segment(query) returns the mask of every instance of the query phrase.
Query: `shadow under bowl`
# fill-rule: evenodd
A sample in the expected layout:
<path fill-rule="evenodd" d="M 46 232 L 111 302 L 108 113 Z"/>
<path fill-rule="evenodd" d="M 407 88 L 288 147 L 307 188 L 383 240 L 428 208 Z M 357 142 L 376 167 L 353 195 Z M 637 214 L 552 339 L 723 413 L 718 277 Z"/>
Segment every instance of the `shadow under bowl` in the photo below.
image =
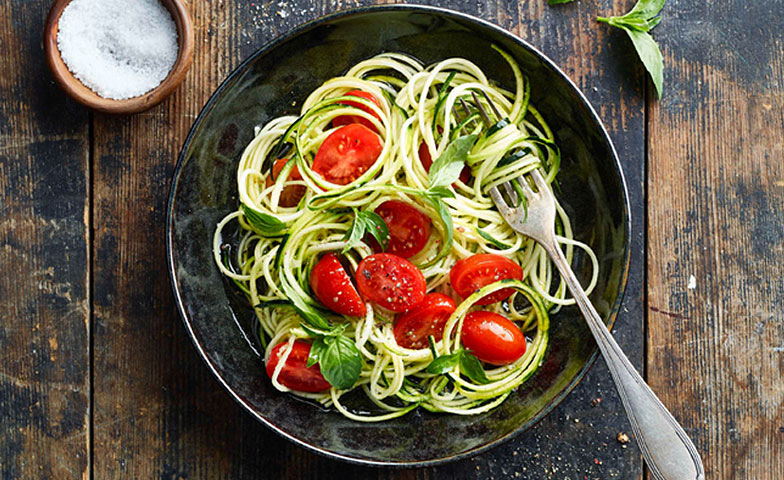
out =
<path fill-rule="evenodd" d="M 414 411 L 404 417 L 381 423 L 359 423 L 275 390 L 265 374 L 262 353 L 253 340 L 254 313 L 222 277 L 212 261 L 212 236 L 218 221 L 238 207 L 236 170 L 241 153 L 254 134 L 254 127 L 283 114 L 298 114 L 298 105 L 318 85 L 358 62 L 381 52 L 403 51 L 429 63 L 455 56 L 468 58 L 503 85 L 513 86 L 510 69 L 490 45 L 497 45 L 511 53 L 531 81 L 531 99 L 552 128 L 562 152 L 559 197 L 573 222 L 574 236 L 594 248 L 600 262 L 599 281 L 590 298 L 609 326 L 615 319 L 625 287 L 629 261 L 630 222 L 625 183 L 614 148 L 597 115 L 574 84 L 548 58 L 517 37 L 480 19 L 438 8 L 400 5 L 375 7 L 341 12 L 304 25 L 264 47 L 241 64 L 215 92 L 194 124 L 185 143 L 172 182 L 167 222 L 167 244 L 170 274 L 177 305 L 196 348 L 218 380 L 243 407 L 265 425 L 295 443 L 330 457 L 367 465 L 426 466 L 471 456 L 524 431 L 553 409 L 586 373 L 596 356 L 596 346 L 581 315 L 575 307 L 565 308 L 551 318 L 550 343 L 543 364 L 532 378 L 491 412 L 470 417 Z M 586 256 L 577 254 L 573 263 L 577 276 L 587 283 L 592 269 Z"/>

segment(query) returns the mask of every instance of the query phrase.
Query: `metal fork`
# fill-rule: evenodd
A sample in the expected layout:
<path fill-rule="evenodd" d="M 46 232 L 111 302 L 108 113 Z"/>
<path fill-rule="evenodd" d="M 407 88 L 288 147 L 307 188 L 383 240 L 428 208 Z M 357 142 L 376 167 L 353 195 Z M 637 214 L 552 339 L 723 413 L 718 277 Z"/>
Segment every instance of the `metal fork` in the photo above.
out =
<path fill-rule="evenodd" d="M 508 205 L 498 187 L 492 187 L 489 191 L 495 204 L 505 220 L 513 229 L 536 240 L 553 260 L 565 282 L 571 291 L 607 363 L 643 455 L 654 477 L 659 480 L 704 480 L 704 469 L 698 452 L 682 428 L 637 372 L 610 333 L 584 291 L 561 250 L 555 237 L 555 225 L 556 213 L 555 200 L 551 189 L 538 169 L 530 172 L 536 190 L 522 177 L 517 178 L 526 201 L 526 207 L 520 206 L 517 189 L 508 181 L 502 185 L 513 206 Z M 474 104 L 487 126 L 493 124 L 476 95 L 473 94 Z M 499 118 L 500 114 L 488 96 L 484 95 L 488 104 Z"/>

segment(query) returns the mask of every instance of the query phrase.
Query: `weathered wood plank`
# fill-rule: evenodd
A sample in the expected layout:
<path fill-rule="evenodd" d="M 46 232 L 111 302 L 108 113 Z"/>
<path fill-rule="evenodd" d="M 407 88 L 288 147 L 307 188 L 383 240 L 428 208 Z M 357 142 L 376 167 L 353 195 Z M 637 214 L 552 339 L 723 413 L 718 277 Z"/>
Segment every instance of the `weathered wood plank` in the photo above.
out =
<path fill-rule="evenodd" d="M 568 401 L 529 434 L 477 458 L 437 469 L 394 471 L 349 466 L 311 454 L 283 440 L 257 423 L 230 399 L 202 365 L 173 309 L 165 268 L 163 229 L 168 181 L 179 148 L 200 105 L 235 64 L 265 42 L 297 24 L 350 5 L 293 1 L 268 3 L 194 2 L 198 45 L 193 69 L 176 95 L 148 113 L 128 118 L 96 117 L 95 126 L 95 374 L 95 478 L 255 478 L 259 476 L 297 479 L 336 478 L 504 478 L 519 472 L 523 479 L 577 473 L 591 477 L 641 478 L 640 458 L 633 448 L 624 449 L 613 440 L 618 430 L 628 428 L 605 367 L 599 363 Z M 635 232 L 642 232 L 643 131 L 640 70 L 623 38 L 593 23 L 592 17 L 613 8 L 610 0 L 600 6 L 569 5 L 553 9 L 537 3 L 491 2 L 487 5 L 461 1 L 447 2 L 447 6 L 487 18 L 515 31 L 560 62 L 599 108 L 625 161 L 635 205 Z M 642 236 L 635 237 L 633 276 L 617 334 L 639 366 L 641 360 Z M 600 396 L 604 400 L 595 407 L 590 402 Z"/>
<path fill-rule="evenodd" d="M 708 479 L 756 478 L 763 479 L 784 478 L 784 385 L 781 380 L 784 363 L 784 287 L 780 266 L 784 253 L 784 84 L 784 40 L 781 1 L 696 3 L 676 0 L 667 3 L 662 24 L 656 32 L 665 56 L 665 98 L 650 105 L 649 180 L 649 314 L 648 361 L 649 381 L 685 426 L 703 454 Z"/>
<path fill-rule="evenodd" d="M 48 2 L 9 1 L 0 3 L 0 356 L 0 473 L 3 478 L 80 478 L 88 475 L 89 356 L 88 345 L 89 306 L 88 269 L 89 260 L 88 115 L 86 111 L 69 102 L 51 80 L 44 61 L 41 39 Z"/>

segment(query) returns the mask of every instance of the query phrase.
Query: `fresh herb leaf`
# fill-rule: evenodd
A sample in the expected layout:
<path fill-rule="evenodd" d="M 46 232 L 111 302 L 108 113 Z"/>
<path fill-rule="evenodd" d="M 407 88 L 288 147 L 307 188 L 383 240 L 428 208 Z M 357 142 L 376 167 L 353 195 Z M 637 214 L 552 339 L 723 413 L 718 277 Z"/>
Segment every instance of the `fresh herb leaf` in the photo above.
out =
<path fill-rule="evenodd" d="M 342 335 L 336 336 L 328 336 L 313 343 L 324 342 L 324 349 L 319 348 L 316 355 L 319 363 L 321 372 L 325 379 L 334 387 L 338 389 L 345 390 L 350 389 L 359 378 L 362 367 L 362 363 L 360 353 L 355 344 L 352 340 Z"/>
<path fill-rule="evenodd" d="M 548 4 L 552 6 L 553 5 L 563 4 L 571 2 L 575 0 L 548 0 Z"/>
<path fill-rule="evenodd" d="M 475 227 L 476 232 L 484 239 L 493 245 L 499 248 L 504 249 L 510 249 L 511 246 L 497 240 L 489 234 L 477 227 Z"/>
<path fill-rule="evenodd" d="M 370 233 L 381 245 L 383 250 L 386 250 L 389 242 L 390 236 L 387 224 L 379 215 L 371 211 L 360 211 L 354 208 L 354 220 L 351 228 L 344 238 L 347 242 L 341 253 L 345 253 L 362 241 L 366 233 Z"/>
<path fill-rule="evenodd" d="M 286 231 L 287 227 L 285 223 L 270 215 L 262 213 L 242 203 L 241 207 L 244 215 L 251 227 L 253 227 L 256 232 L 265 237 L 279 237 Z"/>
<path fill-rule="evenodd" d="M 481 384 L 485 384 L 490 383 L 482 366 L 481 363 L 476 356 L 466 351 L 464 351 L 460 357 L 460 368 L 462 373 L 473 382 Z"/>
<path fill-rule="evenodd" d="M 430 363 L 426 369 L 427 373 L 435 375 L 443 374 L 454 369 L 459 363 L 462 351 L 461 349 L 456 352 L 448 355 L 443 355 L 436 358 Z"/>
<path fill-rule="evenodd" d="M 322 338 L 318 338 L 312 343 L 311 347 L 306 364 L 307 369 L 320 361 L 321 356 L 323 352 L 326 348 L 326 345 Z"/>
<path fill-rule="evenodd" d="M 657 93 L 657 97 L 661 98 L 663 87 L 663 58 L 658 45 L 648 32 L 660 23 L 661 18 L 657 16 L 663 8 L 666 0 L 638 0 L 634 7 L 626 14 L 622 16 L 606 17 L 597 17 L 597 21 L 625 30 L 629 36 L 641 60 L 652 79 Z"/>
<path fill-rule="evenodd" d="M 455 193 L 449 187 L 443 186 L 439 186 L 435 187 L 431 187 L 426 191 L 432 196 L 440 198 L 455 198 Z"/>
<path fill-rule="evenodd" d="M 450 143 L 442 154 L 433 163 L 430 169 L 429 176 L 429 188 L 446 187 L 458 180 L 460 173 L 465 165 L 468 153 L 473 146 L 477 136 L 472 134 L 459 137 Z"/>

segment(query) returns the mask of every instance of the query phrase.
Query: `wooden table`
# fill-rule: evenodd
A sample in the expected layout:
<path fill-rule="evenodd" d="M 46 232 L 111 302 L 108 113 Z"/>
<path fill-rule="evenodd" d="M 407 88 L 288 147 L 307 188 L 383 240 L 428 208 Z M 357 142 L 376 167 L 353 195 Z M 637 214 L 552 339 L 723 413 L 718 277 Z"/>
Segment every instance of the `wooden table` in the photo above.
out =
<path fill-rule="evenodd" d="M 170 176 L 188 128 L 211 92 L 238 63 L 258 47 L 301 22 L 356 4 L 343 2 L 191 0 L 198 42 L 194 66 L 177 92 L 160 106 L 136 116 L 114 117 L 89 112 L 71 101 L 54 85 L 44 64 L 41 37 L 49 0 L 6 0 L 0 4 L 0 443 L 1 478 L 289 478 L 472 478 L 639 479 L 645 474 L 635 441 L 623 447 L 615 436 L 630 429 L 603 362 L 599 361 L 575 392 L 539 425 L 507 444 L 469 460 L 425 470 L 379 470 L 337 463 L 296 448 L 257 423 L 228 397 L 199 359 L 175 311 L 165 266 L 164 219 Z M 634 0 L 581 1 L 551 8 L 542 0 L 472 2 L 452 0 L 437 3 L 495 22 L 544 50 L 577 82 L 600 113 L 621 155 L 631 194 L 634 238 L 629 290 L 614 333 L 703 453 L 708 479 L 784 479 L 784 225 L 784 3 L 780 0 L 669 0 L 655 34 L 665 56 L 665 93 L 658 102 L 625 34 L 594 22 L 596 15 L 621 14 L 633 6 Z"/>

